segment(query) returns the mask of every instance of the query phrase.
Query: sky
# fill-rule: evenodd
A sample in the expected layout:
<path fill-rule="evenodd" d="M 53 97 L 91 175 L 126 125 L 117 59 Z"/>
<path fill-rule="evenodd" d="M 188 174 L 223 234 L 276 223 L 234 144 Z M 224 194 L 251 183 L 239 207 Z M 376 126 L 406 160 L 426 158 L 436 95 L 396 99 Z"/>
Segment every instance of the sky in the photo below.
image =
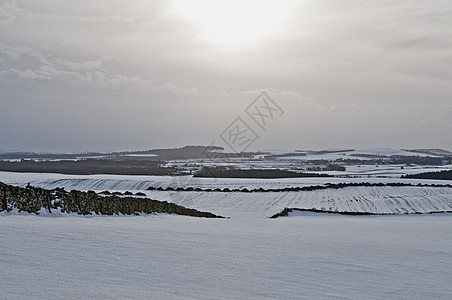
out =
<path fill-rule="evenodd" d="M 201 1 L 100 0 L 96 1 L 55 0 L 11 1 L 0 0 L 0 150 L 11 149 L 60 152 L 138 150 L 208 144 L 231 147 L 224 135 L 238 120 L 257 137 L 246 150 L 282 149 L 369 148 L 383 147 L 404 148 L 441 148 L 452 150 L 452 2 L 447 0 L 425 1 L 388 0 L 370 1 L 359 0 Z M 267 110 L 265 127 L 246 110 L 255 107 L 263 90 L 278 111 Z"/>

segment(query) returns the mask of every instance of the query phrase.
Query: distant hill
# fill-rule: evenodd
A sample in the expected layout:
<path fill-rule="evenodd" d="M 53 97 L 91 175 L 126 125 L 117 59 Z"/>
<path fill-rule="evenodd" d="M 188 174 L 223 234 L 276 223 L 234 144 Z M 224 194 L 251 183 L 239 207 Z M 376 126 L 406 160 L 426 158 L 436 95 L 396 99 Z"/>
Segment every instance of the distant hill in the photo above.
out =
<path fill-rule="evenodd" d="M 155 161 L 181 159 L 194 159 L 203 158 L 207 159 L 212 158 L 249 158 L 259 154 L 263 154 L 263 152 L 252 152 L 230 153 L 226 153 L 222 147 L 216 146 L 197 146 L 186 146 L 179 148 L 155 149 L 140 151 L 128 151 L 104 153 L 100 152 L 71 153 L 67 154 L 45 153 L 21 152 L 0 152 L 0 160 L 13 159 L 19 160 L 25 158 L 25 159 L 48 160 L 60 160 L 81 159 L 94 158 L 114 160 L 120 160 L 132 158 L 136 160 L 150 160 Z"/>
<path fill-rule="evenodd" d="M 420 153 L 432 155 L 439 156 L 452 156 L 452 152 L 447 150 L 441 149 L 404 149 L 404 151 L 412 152 L 416 153 Z"/>

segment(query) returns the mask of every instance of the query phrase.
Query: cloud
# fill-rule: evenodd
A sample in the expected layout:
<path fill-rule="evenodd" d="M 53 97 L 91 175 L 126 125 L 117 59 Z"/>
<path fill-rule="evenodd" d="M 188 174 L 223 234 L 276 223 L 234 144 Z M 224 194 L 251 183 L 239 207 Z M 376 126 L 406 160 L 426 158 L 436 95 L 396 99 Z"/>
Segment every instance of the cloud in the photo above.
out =
<path fill-rule="evenodd" d="M 9 45 L 3 44 L 0 43 L 0 54 L 3 54 L 7 58 L 11 60 L 17 61 L 18 60 L 23 56 L 27 55 L 34 58 L 35 59 L 41 63 L 48 63 L 48 62 L 44 57 L 44 56 L 39 53 L 31 48 L 26 46 L 13 45 Z"/>
<path fill-rule="evenodd" d="M 167 83 L 157 84 L 151 79 L 138 76 L 129 76 L 108 72 L 106 64 L 109 60 L 101 58 L 97 60 L 80 61 L 75 61 L 42 53 L 35 49 L 29 47 L 14 45 L 8 45 L 0 44 L 0 56 L 9 60 L 9 62 L 14 62 L 14 67 L 0 71 L 0 76 L 6 76 L 10 78 L 15 76 L 20 79 L 41 80 L 74 81 L 105 89 L 126 89 L 130 91 L 138 91 L 152 93 L 167 93 L 179 96 L 190 95 L 228 95 L 226 92 L 209 90 L 204 92 L 195 87 L 190 87 L 184 88 L 172 83 Z"/>
<path fill-rule="evenodd" d="M 54 14 L 35 14 L 30 11 L 19 6 L 14 2 L 7 1 L 0 6 L 0 22 L 11 23 L 15 21 L 34 22 L 53 22 L 57 23 L 76 22 L 99 23 L 120 23 L 128 25 L 133 25 L 144 24 L 149 21 L 145 18 L 138 16 L 122 16 L 117 14 L 105 16 L 93 17 L 78 16 L 74 15 Z"/>
<path fill-rule="evenodd" d="M 207 143 L 253 100 L 264 88 L 286 112 L 276 126 L 278 135 L 273 137 L 270 132 L 260 142 L 262 147 L 300 147 L 298 143 L 309 141 L 307 148 L 373 146 L 434 147 L 452 147 L 451 142 L 443 138 L 449 135 L 451 123 L 447 117 L 452 114 L 450 103 L 452 87 L 452 5 L 449 0 L 427 1 L 394 0 L 390 1 L 300 0 L 283 25 L 283 30 L 268 37 L 235 47 L 223 46 L 196 38 L 203 29 L 173 13 L 170 1 L 136 1 L 126 2 L 120 0 L 78 1 L 73 0 L 57 1 L 52 0 L 10 1 L 0 3 L 0 81 L 2 108 L 0 112 L 0 140 L 12 147 L 17 143 L 29 148 L 46 137 L 46 132 L 53 130 L 49 120 L 59 115 L 67 130 L 72 133 L 82 122 L 86 127 L 81 135 L 70 138 L 60 132 L 52 136 L 68 147 L 76 147 L 83 141 L 95 141 L 112 131 L 121 139 L 134 146 L 160 142 L 155 146 L 182 145 L 181 141 Z M 20 131 L 22 114 L 33 105 L 33 109 L 27 116 L 30 127 Z M 112 140 L 100 142 L 98 148 L 113 147 L 116 140 L 111 133 Z M 16 132 L 6 139 L 5 131 Z"/>
<path fill-rule="evenodd" d="M 257 97 L 264 90 L 274 101 L 278 102 L 282 102 L 288 104 L 294 104 L 296 105 L 301 103 L 305 104 L 314 105 L 318 108 L 320 101 L 311 97 L 305 96 L 295 91 L 291 90 L 284 91 L 271 88 L 269 89 L 265 89 L 247 90 L 241 91 L 238 93 L 246 96 L 250 98 Z"/>
<path fill-rule="evenodd" d="M 39 72 L 38 73 L 34 71 L 30 70 L 22 70 L 14 69 L 15 68 L 7 70 L 0 71 L 0 77 L 4 76 L 8 77 L 15 77 L 15 76 L 21 79 L 52 79 L 52 77 L 46 75 Z"/>
<path fill-rule="evenodd" d="M 13 2 L 6 1 L 6 2 L 1 5 L 0 6 L 0 22 L 9 23 L 13 22 L 15 19 L 20 18 L 25 18 L 29 17 L 29 15 L 26 10 L 23 9 L 19 7 Z"/>

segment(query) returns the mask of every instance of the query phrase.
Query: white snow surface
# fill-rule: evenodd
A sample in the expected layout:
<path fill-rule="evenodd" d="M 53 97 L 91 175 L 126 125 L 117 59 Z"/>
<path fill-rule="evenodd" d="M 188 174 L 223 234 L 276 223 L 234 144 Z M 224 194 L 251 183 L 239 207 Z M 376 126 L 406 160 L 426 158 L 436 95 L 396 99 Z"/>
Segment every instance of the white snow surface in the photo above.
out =
<path fill-rule="evenodd" d="M 323 210 L 335 212 L 363 212 L 393 214 L 418 213 L 425 213 L 441 211 L 452 211 L 452 188 L 411 187 L 347 187 L 342 189 L 331 189 L 311 191 L 287 192 L 247 193 L 197 192 L 145 191 L 148 198 L 171 202 L 192 208 L 234 218 L 262 218 L 269 217 L 281 211 L 286 207 Z"/>
<path fill-rule="evenodd" d="M 24 186 L 28 183 L 32 185 L 47 188 L 63 187 L 68 190 L 72 189 L 87 190 L 116 190 L 120 191 L 131 190 L 139 190 L 148 188 L 149 186 L 165 188 L 169 186 L 174 187 L 229 188 L 242 188 L 255 189 L 262 188 L 266 189 L 292 187 L 299 187 L 317 185 L 322 185 L 326 183 L 351 183 L 349 182 L 392 183 L 396 182 L 417 184 L 419 183 L 426 184 L 450 184 L 451 180 L 434 180 L 412 179 L 390 178 L 348 178 L 330 177 L 320 178 L 316 177 L 300 178 L 268 179 L 230 178 L 198 178 L 191 175 L 183 176 L 148 176 L 126 175 L 110 175 L 106 174 L 92 175 L 71 175 L 52 173 L 31 173 L 9 172 L 0 171 L 0 181 L 8 184 Z"/>
<path fill-rule="evenodd" d="M 378 156 L 390 158 L 388 157 L 393 156 L 409 156 L 430 157 L 434 157 L 436 156 L 424 153 L 388 148 L 373 148 L 371 149 L 359 149 L 351 151 L 343 150 L 345 151 L 333 150 L 336 152 L 330 152 L 318 154 L 314 153 L 313 154 L 309 153 L 306 155 L 299 155 L 298 157 L 296 152 L 289 152 L 285 153 L 283 152 L 274 154 L 281 154 L 294 153 L 294 156 L 287 156 L 277 158 L 280 160 L 304 160 L 308 161 L 315 160 L 326 160 L 333 161 L 339 159 L 356 159 L 364 161 L 373 159 L 365 156 Z"/>
<path fill-rule="evenodd" d="M 395 149 L 389 148 L 371 148 L 367 149 L 361 149 L 353 151 L 352 153 L 356 154 L 375 155 L 390 156 L 394 155 L 399 156 L 415 156 L 428 157 L 432 157 L 433 155 L 417 152 L 412 152 L 404 150 Z"/>
<path fill-rule="evenodd" d="M 232 179 L 194 178 L 190 176 L 173 177 L 167 176 L 134 176 L 100 175 L 85 176 L 80 175 L 42 174 L 0 172 L 0 181 L 11 184 L 24 186 L 28 183 L 34 186 L 51 189 L 58 187 L 63 187 L 67 190 L 92 190 L 99 192 L 106 190 L 123 192 L 127 190 L 133 192 L 142 192 L 152 199 L 171 202 L 187 207 L 209 212 L 233 218 L 264 218 L 272 216 L 287 207 L 333 211 L 384 213 L 389 214 L 424 213 L 443 211 L 452 211 L 452 188 L 430 187 L 348 187 L 340 189 L 331 189 L 310 191 L 288 192 L 271 192 L 259 193 L 223 192 L 166 191 L 146 190 L 149 186 L 160 187 L 172 187 L 233 188 L 263 189 L 297 186 L 304 186 L 323 185 L 328 182 L 336 183 L 347 182 L 398 182 L 434 184 L 447 184 L 451 181 L 441 181 L 375 178 L 307 178 L 285 179 Z"/>
<path fill-rule="evenodd" d="M 28 183 L 45 188 L 63 187 L 67 189 L 145 192 L 148 197 L 231 217 L 231 219 L 208 219 L 169 215 L 125 216 L 83 216 L 42 212 L 39 216 L 0 212 L 0 299 L 452 299 L 452 270 L 450 266 L 452 254 L 452 214 L 379 216 L 345 216 L 294 211 L 287 217 L 272 219 L 267 218 L 286 207 L 311 208 L 330 210 L 398 213 L 452 210 L 452 189 L 434 187 L 356 187 L 300 192 L 258 193 L 190 192 L 146 191 L 149 186 L 160 187 L 249 188 L 279 188 L 345 182 L 398 182 L 447 184 L 451 181 L 414 180 L 379 178 L 346 178 L 252 179 L 206 179 L 182 177 L 97 175 L 96 176 L 0 172 L 0 182 L 24 186 Z"/>
<path fill-rule="evenodd" d="M 345 216 L 304 215 L 277 219 L 204 219 L 167 215 L 128 217 L 65 217 L 17 216 L 0 216 L 0 299 L 452 299 L 452 270 L 450 266 L 452 254 L 452 218 L 448 215 L 355 217 Z"/>

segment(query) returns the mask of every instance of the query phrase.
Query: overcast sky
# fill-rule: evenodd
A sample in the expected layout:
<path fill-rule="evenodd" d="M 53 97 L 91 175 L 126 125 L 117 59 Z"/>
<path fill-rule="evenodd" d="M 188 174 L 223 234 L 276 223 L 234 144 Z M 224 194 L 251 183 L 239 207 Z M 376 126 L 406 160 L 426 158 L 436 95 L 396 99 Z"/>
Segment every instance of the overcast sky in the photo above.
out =
<path fill-rule="evenodd" d="M 297 149 L 394 147 L 399 148 L 440 147 L 452 150 L 452 1 L 389 0 L 374 1 L 346 0 L 254 1 L 219 1 L 215 5 L 194 1 L 53 0 L 13 1 L 0 0 L 0 148 L 48 151 L 102 151 L 144 149 L 214 143 L 223 146 L 219 136 L 239 115 L 260 137 L 249 149 Z M 264 89 L 285 113 L 268 123 L 264 132 L 247 115 L 244 110 Z"/>

